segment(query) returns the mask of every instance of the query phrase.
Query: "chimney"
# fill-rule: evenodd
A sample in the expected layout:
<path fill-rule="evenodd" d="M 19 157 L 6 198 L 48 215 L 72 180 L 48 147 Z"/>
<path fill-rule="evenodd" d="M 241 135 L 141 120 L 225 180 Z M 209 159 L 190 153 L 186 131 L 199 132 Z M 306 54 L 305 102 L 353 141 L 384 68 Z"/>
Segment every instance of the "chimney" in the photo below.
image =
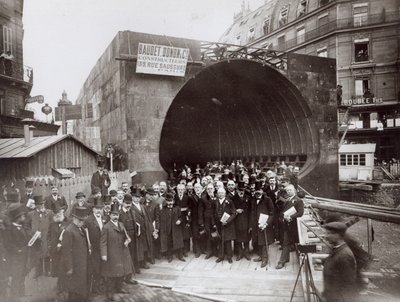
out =
<path fill-rule="evenodd" d="M 24 134 L 25 144 L 27 147 L 30 143 L 33 136 L 33 129 L 36 128 L 32 125 L 31 125 L 34 120 L 29 118 L 26 118 L 21 121 L 21 122 L 24 126 Z"/>

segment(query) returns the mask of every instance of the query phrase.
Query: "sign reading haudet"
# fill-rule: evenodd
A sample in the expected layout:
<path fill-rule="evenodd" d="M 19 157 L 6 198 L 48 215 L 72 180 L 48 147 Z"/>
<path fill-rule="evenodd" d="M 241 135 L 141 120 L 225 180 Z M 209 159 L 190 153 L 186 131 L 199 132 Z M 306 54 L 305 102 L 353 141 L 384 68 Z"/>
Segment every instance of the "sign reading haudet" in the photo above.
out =
<path fill-rule="evenodd" d="M 162 45 L 139 43 L 138 48 L 136 71 L 138 73 L 163 75 L 176 76 L 184 76 L 185 74 L 189 53 L 189 49 Z"/>

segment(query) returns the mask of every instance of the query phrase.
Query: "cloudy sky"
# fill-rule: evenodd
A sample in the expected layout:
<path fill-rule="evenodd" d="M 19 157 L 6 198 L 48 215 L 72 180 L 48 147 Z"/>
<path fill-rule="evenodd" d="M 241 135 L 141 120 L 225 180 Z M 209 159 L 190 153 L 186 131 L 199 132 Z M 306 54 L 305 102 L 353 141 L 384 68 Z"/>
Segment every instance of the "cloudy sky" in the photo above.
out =
<path fill-rule="evenodd" d="M 242 0 L 36 0 L 24 1 L 24 64 L 34 68 L 34 84 L 31 95 L 44 95 L 46 104 L 55 107 L 64 89 L 68 94 L 68 98 L 74 102 L 78 95 L 81 87 L 96 62 L 118 31 L 127 30 L 210 41 L 216 41 L 232 22 L 234 13 L 240 11 Z M 247 0 L 250 9 L 254 10 L 263 4 L 265 0 Z M 36 105 L 30 108 L 36 112 L 40 112 L 41 105 Z M 42 120 L 44 116 L 36 115 Z"/>

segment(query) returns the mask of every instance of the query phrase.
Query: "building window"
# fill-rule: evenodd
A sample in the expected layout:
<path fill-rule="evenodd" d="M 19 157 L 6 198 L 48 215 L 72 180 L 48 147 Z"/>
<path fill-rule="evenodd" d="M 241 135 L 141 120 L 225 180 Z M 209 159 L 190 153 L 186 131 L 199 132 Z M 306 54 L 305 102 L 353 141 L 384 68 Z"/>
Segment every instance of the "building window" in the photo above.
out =
<path fill-rule="evenodd" d="M 340 165 L 343 166 L 365 166 L 366 164 L 366 155 L 364 154 L 341 154 L 340 157 Z"/>
<path fill-rule="evenodd" d="M 319 2 L 321 7 L 322 6 L 323 6 L 329 3 L 330 0 L 320 0 Z"/>
<path fill-rule="evenodd" d="M 367 24 L 368 18 L 368 4 L 366 3 L 362 3 L 364 4 L 357 4 L 353 6 L 353 14 L 354 26 L 362 26 Z"/>
<path fill-rule="evenodd" d="M 11 53 L 13 52 L 12 47 L 12 30 L 10 27 L 4 26 L 3 27 L 3 51 L 5 52 L 10 51 Z"/>
<path fill-rule="evenodd" d="M 304 26 L 299 28 L 298 27 L 296 34 L 297 45 L 298 44 L 300 44 L 305 42 L 305 28 Z"/>
<path fill-rule="evenodd" d="M 6 113 L 6 108 L 5 91 L 1 89 L 0 90 L 0 113 L 1 115 L 5 115 Z"/>
<path fill-rule="evenodd" d="M 328 14 L 325 14 L 318 17 L 318 29 L 320 34 L 323 34 L 328 32 L 329 28 L 328 22 L 329 22 Z"/>
<path fill-rule="evenodd" d="M 254 27 L 250 27 L 248 33 L 248 42 L 252 41 L 253 39 L 254 41 L 255 35 L 255 27 L 253 26 Z"/>
<path fill-rule="evenodd" d="M 355 82 L 355 93 L 357 97 L 363 97 L 368 94 L 370 93 L 370 83 L 369 79 L 356 79 Z"/>
<path fill-rule="evenodd" d="M 360 40 L 355 40 L 354 44 L 355 62 L 360 62 L 369 61 L 369 39 L 358 39 Z"/>
<path fill-rule="evenodd" d="M 270 31 L 270 18 L 269 18 L 265 20 L 263 26 L 263 33 L 264 35 L 269 33 Z"/>
<path fill-rule="evenodd" d="M 279 26 L 283 26 L 284 24 L 288 23 L 288 12 L 289 8 L 288 7 L 284 7 L 280 12 L 278 20 L 279 24 Z"/>
<path fill-rule="evenodd" d="M 328 52 L 326 47 L 322 48 L 317 50 L 317 56 L 319 57 L 323 57 L 327 58 L 328 56 Z"/>
<path fill-rule="evenodd" d="M 277 38 L 278 48 L 279 50 L 283 50 L 285 47 L 285 35 L 282 35 Z"/>
<path fill-rule="evenodd" d="M 297 17 L 300 17 L 306 14 L 307 0 L 300 0 L 299 5 L 298 3 L 297 13 Z"/>

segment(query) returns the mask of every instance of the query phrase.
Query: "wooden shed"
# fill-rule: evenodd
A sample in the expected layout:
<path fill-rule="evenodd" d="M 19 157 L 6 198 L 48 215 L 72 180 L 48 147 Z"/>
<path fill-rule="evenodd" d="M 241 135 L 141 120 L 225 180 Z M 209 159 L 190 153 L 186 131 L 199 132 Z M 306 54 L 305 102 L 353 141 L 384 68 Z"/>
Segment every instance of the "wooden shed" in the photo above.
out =
<path fill-rule="evenodd" d="M 370 143 L 368 144 L 352 144 L 342 145 L 339 150 L 339 160 L 340 164 L 339 169 L 339 181 L 358 180 L 373 180 L 374 160 L 374 155 L 376 147 L 376 143 Z"/>
<path fill-rule="evenodd" d="M 24 138 L 12 138 L 0 139 L 0 179 L 22 179 L 28 177 L 35 177 L 49 175 L 54 175 L 66 169 L 74 173 L 75 176 L 80 176 L 91 175 L 97 168 L 97 159 L 100 154 L 86 145 L 77 138 L 69 134 L 64 135 L 54 136 L 33 137 L 28 143 Z"/>

